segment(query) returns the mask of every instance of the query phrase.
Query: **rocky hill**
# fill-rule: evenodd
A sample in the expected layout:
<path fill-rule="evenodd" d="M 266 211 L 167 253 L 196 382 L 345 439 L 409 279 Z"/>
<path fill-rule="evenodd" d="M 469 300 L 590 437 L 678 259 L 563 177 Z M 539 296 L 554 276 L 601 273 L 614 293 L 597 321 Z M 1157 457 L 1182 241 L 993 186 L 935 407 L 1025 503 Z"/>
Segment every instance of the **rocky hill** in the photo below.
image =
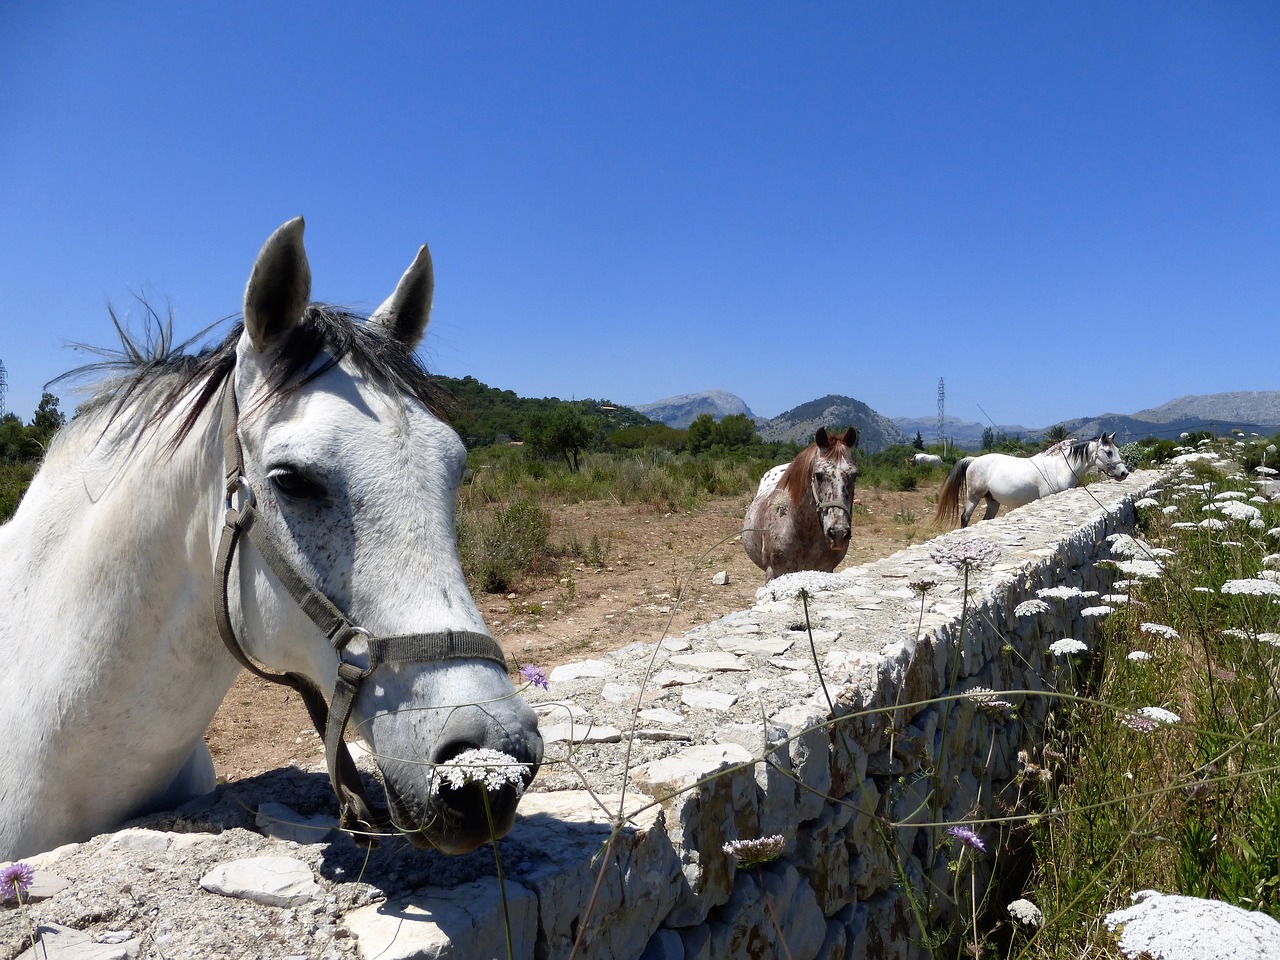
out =
<path fill-rule="evenodd" d="M 670 397 L 647 404 L 632 405 L 631 409 L 673 428 L 685 429 L 700 415 L 709 414 L 717 421 L 734 414 L 744 414 L 754 421 L 763 422 L 761 418 L 752 413 L 743 400 L 730 392 L 722 390 L 711 390 Z"/>
<path fill-rule="evenodd" d="M 810 442 L 818 427 L 834 428 L 853 424 L 859 431 L 859 449 L 873 454 L 895 443 L 908 443 L 909 439 L 894 423 L 865 404 L 852 398 L 836 395 L 829 395 L 801 405 L 761 424 L 758 429 L 762 439 L 770 442 L 779 441 Z"/>
<path fill-rule="evenodd" d="M 1160 423 L 1197 418 L 1205 420 L 1240 422 L 1269 425 L 1280 425 L 1280 391 L 1233 391 L 1206 395 L 1185 395 L 1153 408 L 1142 410 L 1132 414 L 1132 418 Z"/>

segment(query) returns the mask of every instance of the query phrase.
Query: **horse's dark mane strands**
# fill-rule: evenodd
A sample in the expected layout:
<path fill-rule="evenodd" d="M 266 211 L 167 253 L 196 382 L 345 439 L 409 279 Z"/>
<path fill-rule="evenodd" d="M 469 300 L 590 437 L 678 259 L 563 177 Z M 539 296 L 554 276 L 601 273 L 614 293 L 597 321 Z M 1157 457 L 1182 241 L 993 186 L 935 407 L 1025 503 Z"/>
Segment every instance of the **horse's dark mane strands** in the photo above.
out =
<path fill-rule="evenodd" d="M 144 301 L 146 316 L 141 334 L 130 333 L 111 310 L 111 318 L 122 343 L 119 349 L 84 347 L 106 359 L 63 374 L 56 382 L 93 373 L 114 373 L 80 409 L 80 415 L 108 410 L 102 429 L 107 430 L 135 397 L 153 394 L 156 399 L 143 430 L 151 428 L 165 418 L 194 387 L 198 390 L 193 403 L 171 440 L 171 449 L 176 449 L 189 434 L 234 367 L 244 322 L 237 320 L 221 343 L 194 354 L 185 352 L 212 327 L 179 344 L 173 344 L 172 318 L 162 318 Z M 446 422 L 453 405 L 451 396 L 400 342 L 386 335 L 357 314 L 314 302 L 307 307 L 303 320 L 290 333 L 270 371 L 272 386 L 269 399 L 288 397 L 346 357 L 363 376 L 391 390 L 416 398 L 434 415 Z M 329 355 L 322 363 L 315 363 L 325 352 Z"/>

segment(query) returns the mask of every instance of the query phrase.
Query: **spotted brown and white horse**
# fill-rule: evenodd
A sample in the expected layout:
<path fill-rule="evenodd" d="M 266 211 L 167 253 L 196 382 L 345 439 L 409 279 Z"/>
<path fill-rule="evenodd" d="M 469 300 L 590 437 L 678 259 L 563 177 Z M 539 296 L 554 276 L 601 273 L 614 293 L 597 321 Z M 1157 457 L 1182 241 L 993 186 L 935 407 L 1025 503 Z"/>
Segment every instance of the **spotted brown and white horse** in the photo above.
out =
<path fill-rule="evenodd" d="M 823 428 L 817 429 L 814 441 L 789 463 L 773 467 L 762 478 L 755 497 L 745 514 L 742 541 L 748 557 L 766 573 L 766 581 L 784 574 L 804 570 L 831 572 L 845 557 L 850 542 L 853 501 L 858 470 L 851 455 L 859 433 L 852 427 L 834 438 Z"/>

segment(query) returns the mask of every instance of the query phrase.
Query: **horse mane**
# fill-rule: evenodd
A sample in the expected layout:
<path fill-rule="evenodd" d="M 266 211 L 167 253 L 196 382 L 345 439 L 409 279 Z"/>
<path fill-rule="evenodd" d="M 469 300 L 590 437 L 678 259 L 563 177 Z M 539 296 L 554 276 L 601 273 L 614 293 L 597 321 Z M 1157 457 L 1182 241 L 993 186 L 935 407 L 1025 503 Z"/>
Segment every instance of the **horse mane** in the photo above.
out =
<path fill-rule="evenodd" d="M 137 399 L 150 407 L 143 430 L 150 429 L 170 414 L 194 390 L 194 398 L 170 443 L 174 450 L 185 439 L 234 369 L 237 345 L 243 332 L 243 320 L 236 321 L 221 343 L 190 354 L 189 349 L 217 325 L 205 328 L 184 342 L 174 344 L 171 314 L 163 318 L 144 300 L 145 317 L 141 333 L 130 332 L 111 309 L 109 313 L 121 342 L 117 349 L 77 345 L 104 358 L 57 377 L 52 383 L 93 374 L 106 375 L 93 396 L 77 410 L 76 419 L 103 417 L 103 432 Z M 308 306 L 301 321 L 291 328 L 268 370 L 268 400 L 288 398 L 344 359 L 350 359 L 360 374 L 390 392 L 410 396 L 422 402 L 432 414 L 445 421 L 453 406 L 451 396 L 404 345 L 354 313 L 317 302 Z"/>
<path fill-rule="evenodd" d="M 780 478 L 775 489 L 786 491 L 793 506 L 798 504 L 807 487 L 809 477 L 814 467 L 815 461 L 820 458 L 836 460 L 849 456 L 849 447 L 839 437 L 832 437 L 825 452 L 821 451 L 816 442 L 812 442 L 794 458 Z"/>
<path fill-rule="evenodd" d="M 1088 447 L 1096 441 L 1101 441 L 1101 436 L 1089 439 L 1078 439 L 1069 437 L 1055 443 L 1042 452 L 1042 455 L 1060 455 L 1067 459 L 1073 466 L 1080 466 L 1084 464 L 1088 455 Z"/>

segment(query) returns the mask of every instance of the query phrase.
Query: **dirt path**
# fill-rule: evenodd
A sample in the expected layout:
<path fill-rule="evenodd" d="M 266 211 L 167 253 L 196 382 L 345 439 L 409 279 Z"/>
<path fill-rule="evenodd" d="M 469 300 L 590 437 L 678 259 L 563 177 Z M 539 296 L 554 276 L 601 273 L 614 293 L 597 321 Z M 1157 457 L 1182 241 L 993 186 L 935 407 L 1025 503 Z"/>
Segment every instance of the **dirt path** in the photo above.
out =
<path fill-rule="evenodd" d="M 599 542 L 603 564 L 596 566 L 564 559 L 556 571 L 537 577 L 514 593 L 476 597 L 486 622 L 513 662 L 550 668 L 563 662 L 591 657 L 635 642 L 651 642 L 752 605 L 764 575 L 748 560 L 740 542 L 741 520 L 749 500 L 745 497 L 715 499 L 692 513 L 660 514 L 648 506 L 589 503 L 551 508 L 553 545 L 569 541 L 572 532 L 580 543 Z M 234 780 L 286 765 L 311 763 L 323 757 L 321 744 L 296 693 L 241 673 L 206 734 L 219 776 Z M 931 524 L 938 481 L 911 492 L 859 491 L 862 509 L 855 513 L 853 543 L 841 569 L 882 557 L 937 533 Z M 728 574 L 727 585 L 715 585 L 712 577 L 722 570 Z"/>

